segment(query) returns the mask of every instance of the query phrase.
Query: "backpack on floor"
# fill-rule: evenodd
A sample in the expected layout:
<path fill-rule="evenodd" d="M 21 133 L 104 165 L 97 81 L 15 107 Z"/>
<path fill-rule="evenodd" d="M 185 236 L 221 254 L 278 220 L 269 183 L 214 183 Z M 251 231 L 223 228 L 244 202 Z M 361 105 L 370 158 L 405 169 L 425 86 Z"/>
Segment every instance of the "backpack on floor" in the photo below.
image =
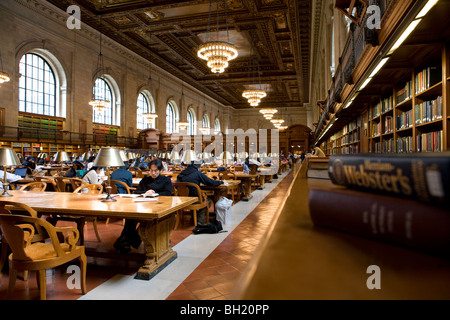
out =
<path fill-rule="evenodd" d="M 219 221 L 218 220 L 214 220 L 214 221 L 205 225 L 198 225 L 195 227 L 194 228 L 192 232 L 195 234 L 201 234 L 205 233 L 209 234 L 213 234 L 221 232 L 226 232 L 228 231 L 223 231 L 222 223 Z"/>

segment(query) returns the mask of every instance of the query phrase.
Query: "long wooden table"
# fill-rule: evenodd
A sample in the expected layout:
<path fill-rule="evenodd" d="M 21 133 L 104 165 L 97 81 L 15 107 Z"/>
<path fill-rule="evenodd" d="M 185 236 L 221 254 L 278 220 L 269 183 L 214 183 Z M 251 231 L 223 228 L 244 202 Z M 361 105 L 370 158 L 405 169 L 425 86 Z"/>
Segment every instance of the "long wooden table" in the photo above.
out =
<path fill-rule="evenodd" d="M 213 200 L 215 204 L 218 201 L 220 197 L 224 195 L 227 196 L 228 192 L 232 192 L 232 199 L 234 203 L 234 193 L 236 190 L 240 191 L 239 189 L 241 181 L 237 180 L 225 180 L 226 184 L 225 183 L 218 186 L 212 186 L 200 185 L 200 189 L 205 190 L 212 191 L 213 193 Z M 241 192 L 238 192 L 238 198 L 240 193 Z"/>
<path fill-rule="evenodd" d="M 176 211 L 197 201 L 197 197 L 180 197 L 160 196 L 156 202 L 134 202 L 132 198 L 116 197 L 117 202 L 102 202 L 100 196 L 84 194 L 60 192 L 32 192 L 12 190 L 8 192 L 14 196 L 2 198 L 1 200 L 25 203 L 39 213 L 44 213 L 75 216 L 134 219 L 140 221 L 139 233 L 144 245 L 146 259 L 143 265 L 136 274 L 137 279 L 149 280 L 161 270 L 176 258 L 176 252 L 169 246 L 170 235 L 175 225 Z"/>

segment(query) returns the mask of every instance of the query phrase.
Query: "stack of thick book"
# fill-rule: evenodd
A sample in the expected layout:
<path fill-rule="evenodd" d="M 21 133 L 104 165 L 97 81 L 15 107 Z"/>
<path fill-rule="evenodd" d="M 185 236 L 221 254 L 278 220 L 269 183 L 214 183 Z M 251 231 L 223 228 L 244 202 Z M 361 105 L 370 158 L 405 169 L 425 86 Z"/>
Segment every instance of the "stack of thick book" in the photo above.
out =
<path fill-rule="evenodd" d="M 440 153 L 416 153 L 391 155 L 379 154 L 334 155 L 329 158 L 328 173 L 335 188 L 321 189 L 311 189 L 309 197 L 310 214 L 313 222 L 316 226 L 326 227 L 393 244 L 450 258 L 450 151 Z"/>

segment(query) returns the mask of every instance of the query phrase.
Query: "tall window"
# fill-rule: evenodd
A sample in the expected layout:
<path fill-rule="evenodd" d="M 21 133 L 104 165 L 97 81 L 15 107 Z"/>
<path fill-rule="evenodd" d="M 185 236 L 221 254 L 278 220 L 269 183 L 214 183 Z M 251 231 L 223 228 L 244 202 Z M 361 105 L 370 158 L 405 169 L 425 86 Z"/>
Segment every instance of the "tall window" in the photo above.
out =
<path fill-rule="evenodd" d="M 20 62 L 19 71 L 22 75 L 19 81 L 19 111 L 52 116 L 56 116 L 56 81 L 54 72 L 48 63 L 39 55 L 32 53 L 28 53 L 23 56 Z"/>
<path fill-rule="evenodd" d="M 169 133 L 173 133 L 175 130 L 175 112 L 173 107 L 170 103 L 167 105 L 166 112 L 166 132 Z"/>
<path fill-rule="evenodd" d="M 202 122 L 202 127 L 205 128 L 209 128 L 210 126 L 209 119 L 206 113 L 203 117 Z"/>
<path fill-rule="evenodd" d="M 220 122 L 219 119 L 216 119 L 214 123 L 214 131 L 216 132 L 220 132 L 221 130 L 220 126 Z"/>
<path fill-rule="evenodd" d="M 145 91 L 145 93 L 141 92 L 138 97 L 137 106 L 137 129 L 141 130 L 143 129 L 155 127 L 155 123 L 147 123 L 147 121 L 142 115 L 142 114 L 147 113 L 153 113 L 155 112 L 152 101 L 152 98 L 149 92 Z"/>
<path fill-rule="evenodd" d="M 93 123 L 100 123 L 112 125 L 113 124 L 112 119 L 112 109 L 114 104 L 112 92 L 110 87 L 108 83 L 102 78 L 97 78 L 95 82 L 94 89 L 94 99 L 100 99 L 110 101 L 109 108 L 108 106 L 101 115 L 93 111 Z"/>
<path fill-rule="evenodd" d="M 187 114 L 188 128 L 188 134 L 191 135 L 195 135 L 196 131 L 196 119 L 194 111 L 191 109 L 190 109 Z"/>

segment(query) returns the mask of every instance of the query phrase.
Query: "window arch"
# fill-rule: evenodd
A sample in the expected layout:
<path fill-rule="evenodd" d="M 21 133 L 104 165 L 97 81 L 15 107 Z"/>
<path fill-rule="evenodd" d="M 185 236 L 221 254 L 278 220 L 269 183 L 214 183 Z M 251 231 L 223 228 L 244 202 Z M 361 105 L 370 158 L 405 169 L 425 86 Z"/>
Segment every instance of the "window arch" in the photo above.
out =
<path fill-rule="evenodd" d="M 172 102 L 170 102 L 167 104 L 166 111 L 166 133 L 171 133 L 175 132 L 176 124 L 176 112 Z"/>
<path fill-rule="evenodd" d="M 110 86 L 104 78 L 97 78 L 95 82 L 93 90 L 94 92 L 94 99 L 106 100 L 110 102 L 109 106 L 105 108 L 104 112 L 101 114 L 93 112 L 93 122 L 113 125 L 113 107 L 115 103 L 113 94 Z"/>
<path fill-rule="evenodd" d="M 151 94 L 146 90 L 141 92 L 138 96 L 137 105 L 137 129 L 140 130 L 148 128 L 155 128 L 156 126 L 156 120 L 152 123 L 147 123 L 142 114 L 147 113 L 155 113 L 155 106 L 153 98 Z"/>
<path fill-rule="evenodd" d="M 217 118 L 216 117 L 214 124 L 214 130 L 215 132 L 219 132 L 221 131 L 220 120 Z"/>
<path fill-rule="evenodd" d="M 186 132 L 190 135 L 195 135 L 196 133 L 196 118 L 194 110 L 192 108 L 188 110 L 187 116 L 188 128 L 188 132 Z"/>
<path fill-rule="evenodd" d="M 19 81 L 19 111 L 33 113 L 50 116 L 57 116 L 57 95 L 58 97 L 57 86 L 58 80 L 50 64 L 41 56 L 35 53 L 28 53 L 23 55 L 20 61 L 19 70 L 21 77 Z"/>
<path fill-rule="evenodd" d="M 205 128 L 210 128 L 210 123 L 208 115 L 206 113 L 203 115 L 202 122 L 202 127 Z"/>

